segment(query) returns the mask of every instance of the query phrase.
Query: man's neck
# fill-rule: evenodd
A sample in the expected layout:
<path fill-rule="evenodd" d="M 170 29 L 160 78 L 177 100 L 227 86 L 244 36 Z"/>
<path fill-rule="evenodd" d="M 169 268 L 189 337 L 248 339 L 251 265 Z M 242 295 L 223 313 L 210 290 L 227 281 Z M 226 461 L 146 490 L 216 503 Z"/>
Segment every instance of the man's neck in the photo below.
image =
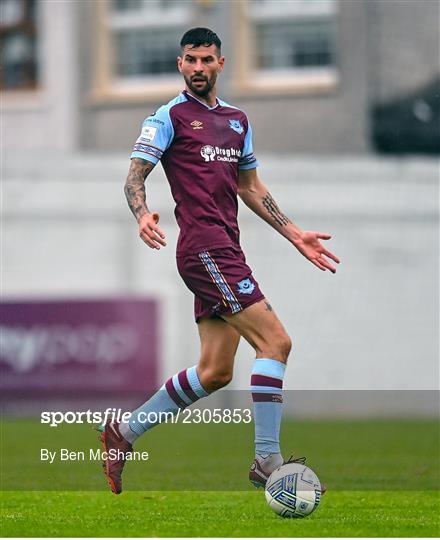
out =
<path fill-rule="evenodd" d="M 185 91 L 189 94 L 196 99 L 207 105 L 209 107 L 214 107 L 217 103 L 217 98 L 215 89 L 212 89 L 210 93 L 205 96 L 200 96 L 191 91 L 186 85 Z"/>

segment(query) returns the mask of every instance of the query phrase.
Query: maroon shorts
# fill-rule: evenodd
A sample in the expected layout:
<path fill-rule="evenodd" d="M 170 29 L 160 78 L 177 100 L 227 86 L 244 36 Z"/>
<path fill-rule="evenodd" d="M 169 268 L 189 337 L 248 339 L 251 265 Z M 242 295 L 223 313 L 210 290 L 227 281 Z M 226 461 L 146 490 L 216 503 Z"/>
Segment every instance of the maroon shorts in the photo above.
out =
<path fill-rule="evenodd" d="M 241 249 L 229 247 L 204 251 L 200 253 L 177 258 L 177 265 L 179 273 L 187 286 L 195 294 L 194 308 L 196 323 L 202 317 L 217 318 L 224 314 L 233 314 L 238 312 L 258 301 L 262 300 L 264 296 L 260 290 L 258 284 L 252 275 L 252 271 L 246 263 L 245 257 Z"/>

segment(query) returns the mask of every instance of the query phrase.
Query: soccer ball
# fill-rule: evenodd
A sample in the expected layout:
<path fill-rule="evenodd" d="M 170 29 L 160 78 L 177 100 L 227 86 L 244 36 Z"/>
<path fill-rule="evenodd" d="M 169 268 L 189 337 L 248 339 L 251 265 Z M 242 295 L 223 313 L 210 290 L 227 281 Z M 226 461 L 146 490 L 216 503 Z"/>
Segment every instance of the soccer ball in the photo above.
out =
<path fill-rule="evenodd" d="M 310 468 L 303 464 L 297 463 L 287 463 L 274 471 L 267 480 L 265 491 L 266 500 L 272 510 L 280 516 L 290 518 L 302 518 L 307 516 L 315 510 L 320 502 L 322 489 L 320 481 L 317 476 Z"/>

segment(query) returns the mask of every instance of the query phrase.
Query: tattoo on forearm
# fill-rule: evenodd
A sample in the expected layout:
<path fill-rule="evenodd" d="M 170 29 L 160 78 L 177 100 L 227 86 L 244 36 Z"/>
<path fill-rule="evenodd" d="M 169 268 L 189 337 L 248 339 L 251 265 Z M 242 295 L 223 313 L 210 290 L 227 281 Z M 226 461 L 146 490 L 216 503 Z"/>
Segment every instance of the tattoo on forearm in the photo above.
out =
<path fill-rule="evenodd" d="M 266 209 L 270 215 L 275 221 L 278 225 L 283 226 L 291 222 L 280 210 L 277 204 L 273 198 L 270 193 L 267 193 L 262 200 L 263 205 Z"/>
<path fill-rule="evenodd" d="M 265 301 L 266 309 L 268 311 L 273 311 L 273 309 L 269 302 Z"/>
<path fill-rule="evenodd" d="M 138 219 L 148 211 L 146 204 L 145 179 L 154 167 L 152 163 L 142 159 L 135 158 L 132 159 L 128 175 L 124 189 L 125 195 L 129 206 L 136 219 Z"/>

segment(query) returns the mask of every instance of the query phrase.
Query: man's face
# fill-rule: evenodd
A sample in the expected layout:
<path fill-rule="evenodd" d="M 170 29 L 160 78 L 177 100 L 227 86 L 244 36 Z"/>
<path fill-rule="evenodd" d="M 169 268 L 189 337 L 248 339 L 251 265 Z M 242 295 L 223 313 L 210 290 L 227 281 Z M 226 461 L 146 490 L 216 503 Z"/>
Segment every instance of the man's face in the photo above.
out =
<path fill-rule="evenodd" d="M 217 47 L 213 44 L 209 46 L 202 46 L 194 48 L 190 45 L 186 45 L 183 49 L 181 57 L 178 57 L 178 69 L 182 74 L 189 89 L 195 94 L 202 97 L 207 96 L 215 85 L 218 73 L 223 69 L 225 57 L 217 57 Z"/>

